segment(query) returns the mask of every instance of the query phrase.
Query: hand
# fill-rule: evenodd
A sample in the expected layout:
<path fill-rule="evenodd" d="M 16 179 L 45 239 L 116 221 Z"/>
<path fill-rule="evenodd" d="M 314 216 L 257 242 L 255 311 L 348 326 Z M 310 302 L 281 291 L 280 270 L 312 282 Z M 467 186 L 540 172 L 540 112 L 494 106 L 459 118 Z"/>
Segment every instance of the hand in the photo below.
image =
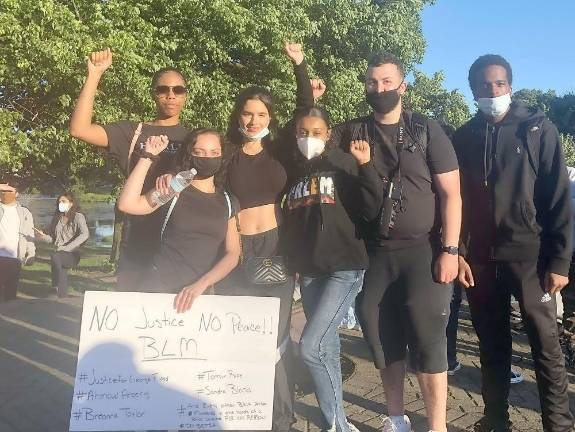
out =
<path fill-rule="evenodd" d="M 157 155 L 163 151 L 167 147 L 169 140 L 166 135 L 162 135 L 158 136 L 151 136 L 146 140 L 145 147 L 145 151 L 150 153 L 154 155 Z"/>
<path fill-rule="evenodd" d="M 161 195 L 166 195 L 172 192 L 170 186 L 173 175 L 171 174 L 165 174 L 160 176 L 156 179 L 156 190 L 158 190 Z M 180 194 L 175 194 L 178 195 Z"/>
<path fill-rule="evenodd" d="M 190 309 L 195 299 L 201 295 L 208 287 L 208 286 L 198 281 L 190 285 L 183 288 L 176 296 L 173 304 L 178 313 L 183 313 Z"/>
<path fill-rule="evenodd" d="M 34 263 L 35 257 L 33 256 L 29 256 L 25 258 L 24 263 L 25 266 L 32 266 Z"/>
<path fill-rule="evenodd" d="M 545 274 L 544 281 L 544 287 L 545 291 L 552 295 L 553 295 L 559 292 L 567 285 L 569 281 L 568 277 L 547 271 Z"/>
<path fill-rule="evenodd" d="M 353 140 L 350 144 L 350 152 L 354 158 L 355 158 L 359 165 L 362 165 L 370 161 L 370 147 L 369 143 L 363 140 Z"/>
<path fill-rule="evenodd" d="M 112 62 L 112 53 L 109 47 L 107 49 L 100 51 L 95 51 L 91 53 L 87 61 L 89 74 L 95 74 L 100 76 L 111 66 Z"/>
<path fill-rule="evenodd" d="M 321 98 L 325 91 L 326 90 L 326 86 L 322 79 L 311 79 L 310 82 L 312 89 L 313 97 L 316 102 Z"/>
<path fill-rule="evenodd" d="M 42 231 L 40 230 L 35 227 L 33 227 L 35 238 L 40 239 L 47 235 Z"/>
<path fill-rule="evenodd" d="M 436 282 L 444 284 L 450 283 L 457 277 L 458 273 L 458 257 L 455 255 L 449 254 L 443 251 L 439 256 L 435 263 L 434 269 Z"/>
<path fill-rule="evenodd" d="M 15 192 L 16 192 L 16 189 L 8 184 L 9 183 L 0 183 L 0 191 Z"/>
<path fill-rule="evenodd" d="M 286 54 L 292 61 L 296 66 L 302 63 L 304 59 L 304 55 L 302 45 L 298 43 L 292 43 L 286 41 L 284 44 L 284 51 Z"/>
<path fill-rule="evenodd" d="M 465 288 L 474 287 L 474 280 L 472 272 L 470 266 L 462 256 L 459 256 L 458 276 L 459 281 Z"/>

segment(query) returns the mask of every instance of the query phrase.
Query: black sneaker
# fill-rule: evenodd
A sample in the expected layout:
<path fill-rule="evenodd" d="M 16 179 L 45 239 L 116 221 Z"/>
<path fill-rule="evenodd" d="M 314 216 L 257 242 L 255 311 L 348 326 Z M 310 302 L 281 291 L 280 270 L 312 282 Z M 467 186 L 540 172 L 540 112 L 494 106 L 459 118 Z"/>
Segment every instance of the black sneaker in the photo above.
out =
<path fill-rule="evenodd" d="M 513 432 L 512 424 L 509 420 L 507 425 L 503 425 L 499 427 L 493 427 L 487 419 L 486 417 L 482 417 L 479 421 L 474 424 L 473 432 Z"/>

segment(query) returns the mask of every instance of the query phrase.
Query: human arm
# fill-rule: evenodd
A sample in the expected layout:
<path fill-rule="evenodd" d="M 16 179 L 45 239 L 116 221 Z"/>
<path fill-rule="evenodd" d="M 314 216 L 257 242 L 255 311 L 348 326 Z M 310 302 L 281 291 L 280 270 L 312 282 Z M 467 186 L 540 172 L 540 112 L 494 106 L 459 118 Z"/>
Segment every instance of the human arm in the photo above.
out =
<path fill-rule="evenodd" d="M 77 235 L 68 243 L 64 245 L 58 246 L 57 250 L 72 252 L 83 244 L 89 237 L 89 232 L 85 217 L 82 213 L 76 213 L 75 217 L 75 221 L 77 229 Z"/>
<path fill-rule="evenodd" d="M 88 70 L 88 75 L 78 98 L 70 120 L 69 128 L 69 132 L 72 137 L 76 138 L 98 147 L 108 147 L 108 137 L 105 130 L 102 126 L 92 122 L 94 101 L 99 83 L 102 76 L 112 63 L 112 54 L 109 48 L 107 50 L 92 52 L 87 62 Z"/>
<path fill-rule="evenodd" d="M 159 207 L 151 201 L 151 195 L 155 188 L 142 196 L 142 190 L 146 176 L 153 162 L 150 158 L 141 157 L 127 179 L 122 189 L 118 202 L 118 209 L 123 212 L 135 215 L 141 215 L 150 214 Z M 155 156 L 165 149 L 170 141 L 166 135 L 149 137 L 145 146 L 145 151 Z"/>
<path fill-rule="evenodd" d="M 307 68 L 307 63 L 305 62 L 303 49 L 301 44 L 295 43 L 285 42 L 284 46 L 284 50 L 286 54 L 291 60 L 294 67 L 294 72 L 296 79 L 297 90 L 296 93 L 296 112 L 301 109 L 314 106 L 314 99 L 319 99 L 325 90 L 325 84 L 320 80 L 310 80 Z"/>
<path fill-rule="evenodd" d="M 461 200 L 460 189 L 459 169 L 447 172 L 433 175 L 433 180 L 439 197 L 439 201 L 442 226 L 442 246 L 458 246 L 460 233 L 462 204 Z M 435 277 L 438 283 L 450 283 L 458 274 L 458 256 L 450 254 L 442 251 L 435 264 Z"/>
<path fill-rule="evenodd" d="M 359 192 L 361 197 L 362 209 L 362 218 L 367 222 L 373 221 L 379 215 L 383 202 L 383 188 L 379 177 L 371 159 L 371 150 L 368 142 L 361 140 L 353 140 L 350 144 L 350 153 L 356 161 L 358 166 Z"/>
<path fill-rule="evenodd" d="M 28 209 L 25 209 L 26 214 L 27 213 L 25 221 L 24 232 L 22 233 L 25 237 L 26 241 L 26 252 L 25 257 L 24 264 L 31 264 L 35 256 L 35 252 L 36 250 L 34 240 L 35 237 L 33 217 L 31 213 Z"/>
<path fill-rule="evenodd" d="M 573 247 L 572 236 L 573 224 L 570 191 L 570 185 L 559 135 L 557 129 L 549 120 L 543 121 L 540 145 L 538 173 L 537 172 L 538 186 L 535 191 L 536 195 L 534 200 L 537 207 L 537 214 L 542 226 L 541 239 L 541 246 L 542 254 L 547 260 L 547 267 L 544 279 L 544 288 L 552 294 L 560 291 L 568 282 L 568 277 Z"/>
<path fill-rule="evenodd" d="M 225 242 L 225 254 L 210 270 L 194 283 L 182 289 L 176 296 L 174 300 L 174 308 L 179 313 L 189 310 L 194 300 L 202 294 L 206 289 L 225 278 L 237 265 L 239 261 L 241 251 L 239 234 L 236 225 L 235 217 L 231 217 L 228 221 L 227 232 Z"/>

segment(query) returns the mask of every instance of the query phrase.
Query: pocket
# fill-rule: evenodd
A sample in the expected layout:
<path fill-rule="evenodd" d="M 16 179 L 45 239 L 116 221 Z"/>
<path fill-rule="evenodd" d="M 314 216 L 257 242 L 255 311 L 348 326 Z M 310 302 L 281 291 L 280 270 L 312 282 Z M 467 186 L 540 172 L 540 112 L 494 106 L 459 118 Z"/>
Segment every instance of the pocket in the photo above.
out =
<path fill-rule="evenodd" d="M 520 202 L 520 209 L 521 215 L 523 222 L 527 228 L 531 231 L 538 233 L 540 232 L 540 228 L 537 223 L 536 218 L 536 210 L 533 205 L 534 204 L 524 200 Z"/>

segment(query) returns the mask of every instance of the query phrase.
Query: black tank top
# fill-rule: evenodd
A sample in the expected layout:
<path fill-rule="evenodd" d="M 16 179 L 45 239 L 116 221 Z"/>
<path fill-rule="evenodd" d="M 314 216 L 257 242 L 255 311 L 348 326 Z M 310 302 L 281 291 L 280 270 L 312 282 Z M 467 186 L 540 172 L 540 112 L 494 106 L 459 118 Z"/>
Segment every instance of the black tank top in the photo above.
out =
<path fill-rule="evenodd" d="M 270 204 L 279 203 L 283 195 L 287 180 L 286 172 L 281 163 L 277 160 L 264 148 L 262 151 L 255 155 L 247 155 L 241 149 L 236 153 L 232 159 L 228 168 L 228 181 L 229 189 L 234 196 L 238 199 L 241 209 L 250 208 Z"/>

